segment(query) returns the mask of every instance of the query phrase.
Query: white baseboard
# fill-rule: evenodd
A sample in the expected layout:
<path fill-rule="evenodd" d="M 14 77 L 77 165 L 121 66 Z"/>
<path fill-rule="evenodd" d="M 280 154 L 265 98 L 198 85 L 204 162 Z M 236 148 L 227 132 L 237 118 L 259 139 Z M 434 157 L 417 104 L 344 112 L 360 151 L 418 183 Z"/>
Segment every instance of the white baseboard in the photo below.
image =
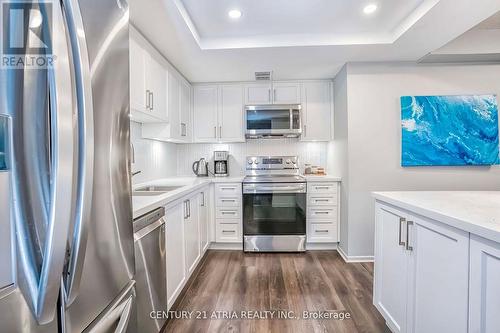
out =
<path fill-rule="evenodd" d="M 243 250 L 243 247 L 242 243 L 218 243 L 212 242 L 209 247 L 209 249 L 214 250 Z"/>
<path fill-rule="evenodd" d="M 339 246 L 337 249 L 338 252 L 343 259 L 346 263 L 366 262 L 374 262 L 374 256 L 347 256 L 343 249 Z"/>
<path fill-rule="evenodd" d="M 306 248 L 309 252 L 309 250 L 313 251 L 328 250 L 337 250 L 338 244 L 339 243 L 306 243 Z"/>

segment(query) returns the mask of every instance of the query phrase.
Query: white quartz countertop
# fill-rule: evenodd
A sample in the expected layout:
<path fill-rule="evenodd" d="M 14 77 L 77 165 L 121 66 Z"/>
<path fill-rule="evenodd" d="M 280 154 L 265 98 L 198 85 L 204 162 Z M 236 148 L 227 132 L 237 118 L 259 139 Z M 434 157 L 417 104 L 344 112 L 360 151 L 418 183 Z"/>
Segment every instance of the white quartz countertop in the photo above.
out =
<path fill-rule="evenodd" d="M 164 186 L 181 186 L 180 188 L 163 194 L 150 196 L 132 196 L 133 214 L 134 219 L 155 209 L 163 206 L 205 186 L 211 183 L 238 182 L 242 182 L 243 176 L 239 177 L 176 177 L 159 179 L 139 184 L 133 186 L 133 189 L 139 188 L 145 186 L 155 185 Z"/>
<path fill-rule="evenodd" d="M 415 213 L 441 222 L 465 231 L 500 243 L 500 191 L 406 191 L 402 192 L 374 192 L 373 195 L 377 200 L 397 206 Z"/>
<path fill-rule="evenodd" d="M 341 181 L 341 177 L 329 175 L 320 176 L 316 175 L 304 175 L 304 176 L 308 182 L 339 182 Z"/>

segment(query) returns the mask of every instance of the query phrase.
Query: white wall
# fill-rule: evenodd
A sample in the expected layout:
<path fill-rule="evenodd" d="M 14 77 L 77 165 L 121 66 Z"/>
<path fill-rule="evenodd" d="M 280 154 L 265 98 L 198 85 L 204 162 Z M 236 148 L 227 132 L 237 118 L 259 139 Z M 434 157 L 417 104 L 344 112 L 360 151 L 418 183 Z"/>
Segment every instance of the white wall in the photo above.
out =
<path fill-rule="evenodd" d="M 348 133 L 347 76 L 347 66 L 344 66 L 337 76 L 334 85 L 334 140 L 328 144 L 328 167 L 329 173 L 342 177 L 342 181 L 340 189 L 340 246 L 346 253 L 348 248 L 348 192 L 349 185 L 348 168 Z"/>
<path fill-rule="evenodd" d="M 135 163 L 132 164 L 132 171 L 134 172 L 140 170 L 140 174 L 133 176 L 132 181 L 135 184 L 162 178 L 176 176 L 177 172 L 177 148 L 175 144 L 162 142 L 153 140 L 141 139 L 141 124 L 131 121 L 131 141 L 134 146 L 135 154 Z"/>
<path fill-rule="evenodd" d="M 177 145 L 178 162 L 177 167 L 177 174 L 181 176 L 186 175 L 193 175 L 192 170 L 192 163 L 197 160 L 203 157 L 210 162 L 209 170 L 213 172 L 213 152 L 217 150 L 224 150 L 229 151 L 230 155 L 229 167 L 230 175 L 238 176 L 244 174 L 245 168 L 245 160 L 246 156 L 257 155 L 298 155 L 300 164 L 302 171 L 304 163 L 309 163 L 320 166 L 327 167 L 327 142 L 301 142 L 296 139 L 273 139 L 271 140 L 249 140 L 245 143 L 217 144 L 181 144 Z"/>
<path fill-rule="evenodd" d="M 500 97 L 500 65 L 443 66 L 431 65 L 396 64 L 348 64 L 346 78 L 339 77 L 339 80 L 347 80 L 348 156 L 348 230 L 347 255 L 352 256 L 373 256 L 374 216 L 374 202 L 369 193 L 373 191 L 411 190 L 500 190 L 500 166 L 484 167 L 421 167 L 401 168 L 401 137 L 400 110 L 399 100 L 401 95 L 423 95 L 496 94 Z"/>

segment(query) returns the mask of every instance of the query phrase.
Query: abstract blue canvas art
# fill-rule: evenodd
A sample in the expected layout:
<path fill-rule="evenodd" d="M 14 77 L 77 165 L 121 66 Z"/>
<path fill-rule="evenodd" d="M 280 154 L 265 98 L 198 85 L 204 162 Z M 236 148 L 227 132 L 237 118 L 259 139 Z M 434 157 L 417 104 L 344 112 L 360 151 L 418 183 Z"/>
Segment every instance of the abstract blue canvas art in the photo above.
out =
<path fill-rule="evenodd" d="M 495 95 L 467 95 L 463 96 L 401 96 L 402 138 L 402 166 L 444 166 L 467 165 L 490 165 L 499 163 L 499 133 L 497 100 Z"/>

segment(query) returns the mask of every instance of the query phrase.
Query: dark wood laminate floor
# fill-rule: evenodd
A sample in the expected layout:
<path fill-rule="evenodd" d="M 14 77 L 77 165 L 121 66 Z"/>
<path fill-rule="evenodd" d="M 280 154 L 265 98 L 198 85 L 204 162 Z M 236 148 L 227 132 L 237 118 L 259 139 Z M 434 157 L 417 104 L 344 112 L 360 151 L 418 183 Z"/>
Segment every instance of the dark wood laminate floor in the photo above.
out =
<path fill-rule="evenodd" d="M 170 319 L 164 332 L 296 332 L 389 332 L 384 320 L 372 304 L 372 292 L 373 264 L 345 263 L 336 251 L 312 251 L 301 254 L 271 253 L 244 253 L 240 251 L 208 251 L 203 262 L 189 283 L 172 310 L 181 311 L 195 311 L 191 316 L 207 316 L 207 319 Z M 293 319 L 241 319 L 241 311 L 254 311 L 277 310 L 294 311 L 286 313 Z M 312 313 L 341 311 L 350 313 L 351 319 L 338 320 L 330 319 L 303 319 L 303 310 Z M 219 318 L 225 315 L 238 317 L 233 319 Z M 264 312 L 254 313 L 264 318 Z M 219 319 L 208 319 L 217 315 Z"/>

